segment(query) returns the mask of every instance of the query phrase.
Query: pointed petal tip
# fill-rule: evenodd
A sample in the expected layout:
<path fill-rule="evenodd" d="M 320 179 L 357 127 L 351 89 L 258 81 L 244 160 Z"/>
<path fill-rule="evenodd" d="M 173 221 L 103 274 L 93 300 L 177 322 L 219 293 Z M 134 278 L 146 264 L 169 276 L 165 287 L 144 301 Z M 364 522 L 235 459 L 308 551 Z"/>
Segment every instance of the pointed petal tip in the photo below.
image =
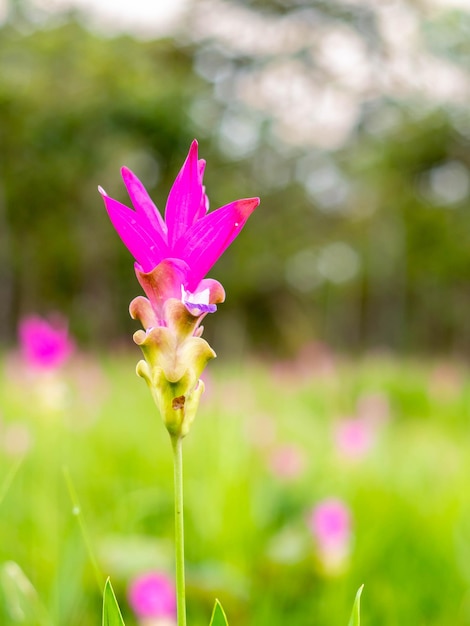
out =
<path fill-rule="evenodd" d="M 129 184 L 133 184 L 131 183 L 138 178 L 137 177 L 127 166 L 122 166 L 120 170 L 121 176 L 126 187 L 127 189 Z"/>
<path fill-rule="evenodd" d="M 252 197 L 250 198 L 243 198 L 230 203 L 230 205 L 234 205 L 246 210 L 252 211 L 259 206 L 260 202 L 260 197 Z M 227 206 L 229 205 L 224 205 Z"/>
<path fill-rule="evenodd" d="M 137 178 L 136 176 L 131 169 L 126 166 L 122 166 L 120 170 L 121 174 L 121 176 L 125 182 L 126 178 Z"/>
<path fill-rule="evenodd" d="M 105 197 L 108 197 L 108 195 L 105 191 L 101 186 L 98 186 L 98 190 L 101 195 L 101 196 Z"/>
<path fill-rule="evenodd" d="M 246 198 L 238 200 L 234 203 L 242 213 L 244 215 L 247 217 L 259 206 L 260 202 L 260 197 L 254 197 L 252 198 Z"/>
<path fill-rule="evenodd" d="M 198 142 L 195 138 L 191 143 L 188 153 L 188 158 L 194 158 L 198 161 Z"/>
<path fill-rule="evenodd" d="M 122 166 L 120 170 L 121 176 L 126 187 L 127 189 L 128 185 L 137 180 L 138 180 L 136 175 L 129 168 L 125 166 Z"/>

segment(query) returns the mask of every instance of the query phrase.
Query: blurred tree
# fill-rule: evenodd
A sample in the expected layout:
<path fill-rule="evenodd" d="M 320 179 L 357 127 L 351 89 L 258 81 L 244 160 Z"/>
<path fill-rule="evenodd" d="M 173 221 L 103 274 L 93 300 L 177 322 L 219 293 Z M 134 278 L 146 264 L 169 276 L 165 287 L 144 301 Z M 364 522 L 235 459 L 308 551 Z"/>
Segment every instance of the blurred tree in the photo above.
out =
<path fill-rule="evenodd" d="M 247 346 L 279 351 L 294 350 L 312 337 L 342 348 L 381 346 L 467 350 L 470 344 L 465 317 L 468 303 L 469 159 L 470 118 L 465 110 L 470 92 L 466 38 L 469 16 L 461 11 L 425 12 L 419 4 L 386 2 L 371 6 L 352 2 L 271 1 L 233 2 L 209 0 L 193 4 L 177 38 L 141 42 L 129 36 L 102 37 L 85 30 L 78 15 L 46 16 L 20 5 L 0 31 L 0 261 L 1 335 L 5 341 L 13 337 L 18 316 L 32 310 L 60 309 L 70 317 L 74 331 L 84 339 L 111 340 L 134 328 L 127 316 L 127 304 L 137 291 L 130 257 L 110 226 L 96 189 L 99 183 L 113 196 L 128 202 L 117 172 L 123 163 L 136 170 L 161 208 L 193 136 L 200 138 L 202 156 L 207 159 L 206 184 L 213 208 L 243 195 L 261 195 L 262 204 L 239 239 L 211 273 L 225 284 L 228 297 L 221 314 L 207 321 L 220 352 L 238 351 Z M 399 43 L 393 35 L 399 27 L 403 33 Z"/>
<path fill-rule="evenodd" d="M 257 236 L 257 269 L 249 273 L 252 280 L 264 285 L 267 303 L 263 316 L 273 320 L 281 344 L 300 346 L 306 335 L 319 337 L 338 347 L 390 346 L 402 349 L 429 348 L 467 350 L 470 340 L 461 316 L 469 303 L 468 267 L 470 258 L 466 234 L 469 230 L 469 119 L 467 105 L 470 89 L 467 58 L 469 14 L 457 9 L 439 10 L 410 1 L 377 3 L 270 0 L 211 0 L 193 4 L 192 37 L 197 44 L 194 69 L 212 84 L 221 122 L 213 133 L 223 152 L 231 152 L 238 166 L 245 158 L 251 159 L 253 174 L 264 185 L 263 204 L 273 216 L 258 219 L 264 235 L 251 226 L 247 238 Z M 274 326 L 263 324 L 265 332 L 271 336 Z"/>
<path fill-rule="evenodd" d="M 3 337 L 11 335 L 17 315 L 29 310 L 58 308 L 72 317 L 77 330 L 85 334 L 117 336 L 123 319 L 113 313 L 128 297 L 132 278 L 132 267 L 120 243 L 110 227 L 97 192 L 97 185 L 101 184 L 122 198 L 123 190 L 119 183 L 119 168 L 124 162 L 137 169 L 150 188 L 161 178 L 163 187 L 167 186 L 176 169 L 175 154 L 186 150 L 191 133 L 186 113 L 192 95 L 200 82 L 192 76 L 190 57 L 166 42 L 142 43 L 127 37 L 104 40 L 84 30 L 75 19 L 70 18 L 63 24 L 52 28 L 20 30 L 10 24 L 3 27 L 0 40 L 0 144 L 2 148 L 0 160 L 0 214 L 2 225 L 2 272 L 1 288 L 2 293 Z"/>

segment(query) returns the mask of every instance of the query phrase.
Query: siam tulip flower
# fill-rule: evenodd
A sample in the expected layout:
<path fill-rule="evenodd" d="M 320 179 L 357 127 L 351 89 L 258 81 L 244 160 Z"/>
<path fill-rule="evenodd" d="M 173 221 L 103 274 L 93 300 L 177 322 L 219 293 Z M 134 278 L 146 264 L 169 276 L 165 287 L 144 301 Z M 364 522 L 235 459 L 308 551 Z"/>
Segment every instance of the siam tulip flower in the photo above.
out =
<path fill-rule="evenodd" d="M 335 498 L 328 498 L 318 503 L 309 514 L 308 525 L 316 541 L 319 559 L 327 573 L 338 573 L 344 566 L 350 553 L 351 535 L 351 517 L 350 510 L 344 502 Z"/>
<path fill-rule="evenodd" d="M 149 572 L 138 577 L 132 581 L 128 591 L 128 595 L 129 603 L 139 621 L 142 626 L 170 626 L 175 623 L 176 613 L 176 594 L 174 585 L 170 578 L 164 573 L 160 572 Z"/>
<path fill-rule="evenodd" d="M 147 297 L 138 296 L 130 304 L 130 315 L 140 321 L 144 329 L 134 333 L 134 342 L 141 347 L 145 359 L 137 364 L 137 374 L 145 379 L 171 436 L 177 438 L 185 436 L 194 418 L 204 386 L 199 378 L 208 361 L 217 355 L 202 337 L 201 321 L 207 314 L 215 311 L 217 303 L 223 302 L 225 295 L 222 285 L 214 280 L 205 278 L 206 274 L 240 232 L 249 216 L 260 202 L 258 198 L 236 200 L 212 212 L 208 213 L 208 201 L 203 184 L 205 161 L 198 159 L 198 143 L 194 140 L 184 163 L 169 193 L 163 218 L 136 176 L 126 168 L 122 168 L 123 179 L 133 205 L 133 210 L 113 199 L 100 189 L 109 216 L 118 234 L 135 259 L 136 276 Z"/>
<path fill-rule="evenodd" d="M 193 141 L 186 159 L 169 193 L 163 218 L 138 179 L 127 167 L 122 169 L 123 179 L 133 205 L 134 210 L 111 198 L 100 188 L 108 214 L 118 234 L 135 259 L 136 276 L 147 297 L 139 296 L 130 303 L 130 316 L 140 321 L 144 329 L 134 332 L 134 341 L 142 350 L 144 357 L 137 365 L 137 372 L 147 383 L 170 436 L 173 450 L 175 498 L 176 596 L 178 626 L 186 626 L 183 514 L 183 484 L 182 441 L 195 417 L 204 386 L 200 377 L 208 361 L 217 355 L 202 337 L 201 319 L 216 310 L 216 305 L 225 299 L 225 291 L 219 282 L 206 278 L 207 273 L 240 232 L 249 216 L 259 204 L 259 198 L 237 200 L 209 213 L 203 180 L 205 161 L 198 159 L 198 142 Z M 136 581 L 130 591 L 130 601 L 143 626 L 155 626 L 163 620 L 174 619 L 175 602 L 174 593 L 159 575 L 153 574 Z M 170 615 L 160 613 L 170 607 Z"/>
<path fill-rule="evenodd" d="M 65 363 L 72 353 L 74 349 L 74 344 L 69 336 L 66 324 L 59 318 L 51 322 L 35 315 L 23 318 L 20 322 L 19 327 L 19 338 L 21 351 L 25 362 L 32 370 L 51 371 L 57 370 Z"/>
<path fill-rule="evenodd" d="M 169 193 L 163 219 L 141 182 L 128 168 L 122 168 L 122 177 L 135 210 L 131 209 L 111 198 L 100 188 L 111 221 L 122 240 L 136 260 L 135 269 L 137 277 L 152 304 L 158 321 L 162 322 L 164 302 L 169 298 L 180 299 L 194 315 L 215 311 L 216 304 L 224 300 L 224 290 L 218 281 L 205 279 L 207 273 L 240 232 L 248 218 L 259 203 L 258 198 L 236 200 L 212 212 L 208 212 L 209 205 L 203 184 L 205 161 L 198 158 L 198 145 L 195 139 L 191 145 L 188 155 Z M 154 274 L 156 267 L 161 269 Z"/>

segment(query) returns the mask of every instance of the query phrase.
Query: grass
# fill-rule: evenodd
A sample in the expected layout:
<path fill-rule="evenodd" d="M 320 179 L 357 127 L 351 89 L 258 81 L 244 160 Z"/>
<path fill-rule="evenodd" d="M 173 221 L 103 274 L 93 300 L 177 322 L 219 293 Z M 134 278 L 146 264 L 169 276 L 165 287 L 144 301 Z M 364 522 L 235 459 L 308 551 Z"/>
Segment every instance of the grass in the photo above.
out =
<path fill-rule="evenodd" d="M 362 619 L 363 626 L 462 626 L 470 624 L 470 502 L 467 479 L 470 475 L 470 386 L 467 368 L 461 363 L 406 361 L 382 355 L 353 360 L 340 359 L 319 351 L 290 363 L 268 363 L 252 360 L 237 366 L 211 363 L 199 415 L 185 443 L 185 501 L 188 619 L 190 626 L 208 626 L 215 597 L 220 598 L 232 626 L 346 626 L 356 591 L 363 582 Z M 173 517 L 171 445 L 144 382 L 133 375 L 138 353 L 116 354 L 104 359 L 82 354 L 57 378 L 34 378 L 10 355 L 4 355 L 0 395 L 0 625 L 92 626 L 100 623 L 102 586 L 109 574 L 128 626 L 137 624 L 126 602 L 126 587 L 134 575 L 153 568 L 173 572 Z M 306 521 L 314 505 L 329 496 L 342 499 L 352 511 L 353 531 L 350 551 L 337 568 L 328 571 Z M 341 419 L 366 411 L 375 424 L 373 443 L 360 459 L 347 459 L 335 444 L 334 433 Z M 288 444 L 298 457 L 289 476 L 282 476 L 273 466 L 276 453 Z M 84 523 L 98 572 L 94 569 L 79 523 Z M 71 500 L 63 467 L 67 468 L 79 505 Z"/>

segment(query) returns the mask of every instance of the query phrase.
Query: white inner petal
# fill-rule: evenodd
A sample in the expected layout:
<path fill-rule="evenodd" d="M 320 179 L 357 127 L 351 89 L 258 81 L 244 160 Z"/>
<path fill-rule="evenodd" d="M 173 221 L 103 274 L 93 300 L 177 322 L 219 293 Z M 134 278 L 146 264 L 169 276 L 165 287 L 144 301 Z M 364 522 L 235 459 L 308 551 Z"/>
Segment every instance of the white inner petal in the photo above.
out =
<path fill-rule="evenodd" d="M 189 292 L 185 290 L 183 286 L 181 286 L 182 298 L 182 302 L 185 303 L 204 305 L 208 305 L 210 297 L 210 291 L 208 288 L 194 294 Z"/>

